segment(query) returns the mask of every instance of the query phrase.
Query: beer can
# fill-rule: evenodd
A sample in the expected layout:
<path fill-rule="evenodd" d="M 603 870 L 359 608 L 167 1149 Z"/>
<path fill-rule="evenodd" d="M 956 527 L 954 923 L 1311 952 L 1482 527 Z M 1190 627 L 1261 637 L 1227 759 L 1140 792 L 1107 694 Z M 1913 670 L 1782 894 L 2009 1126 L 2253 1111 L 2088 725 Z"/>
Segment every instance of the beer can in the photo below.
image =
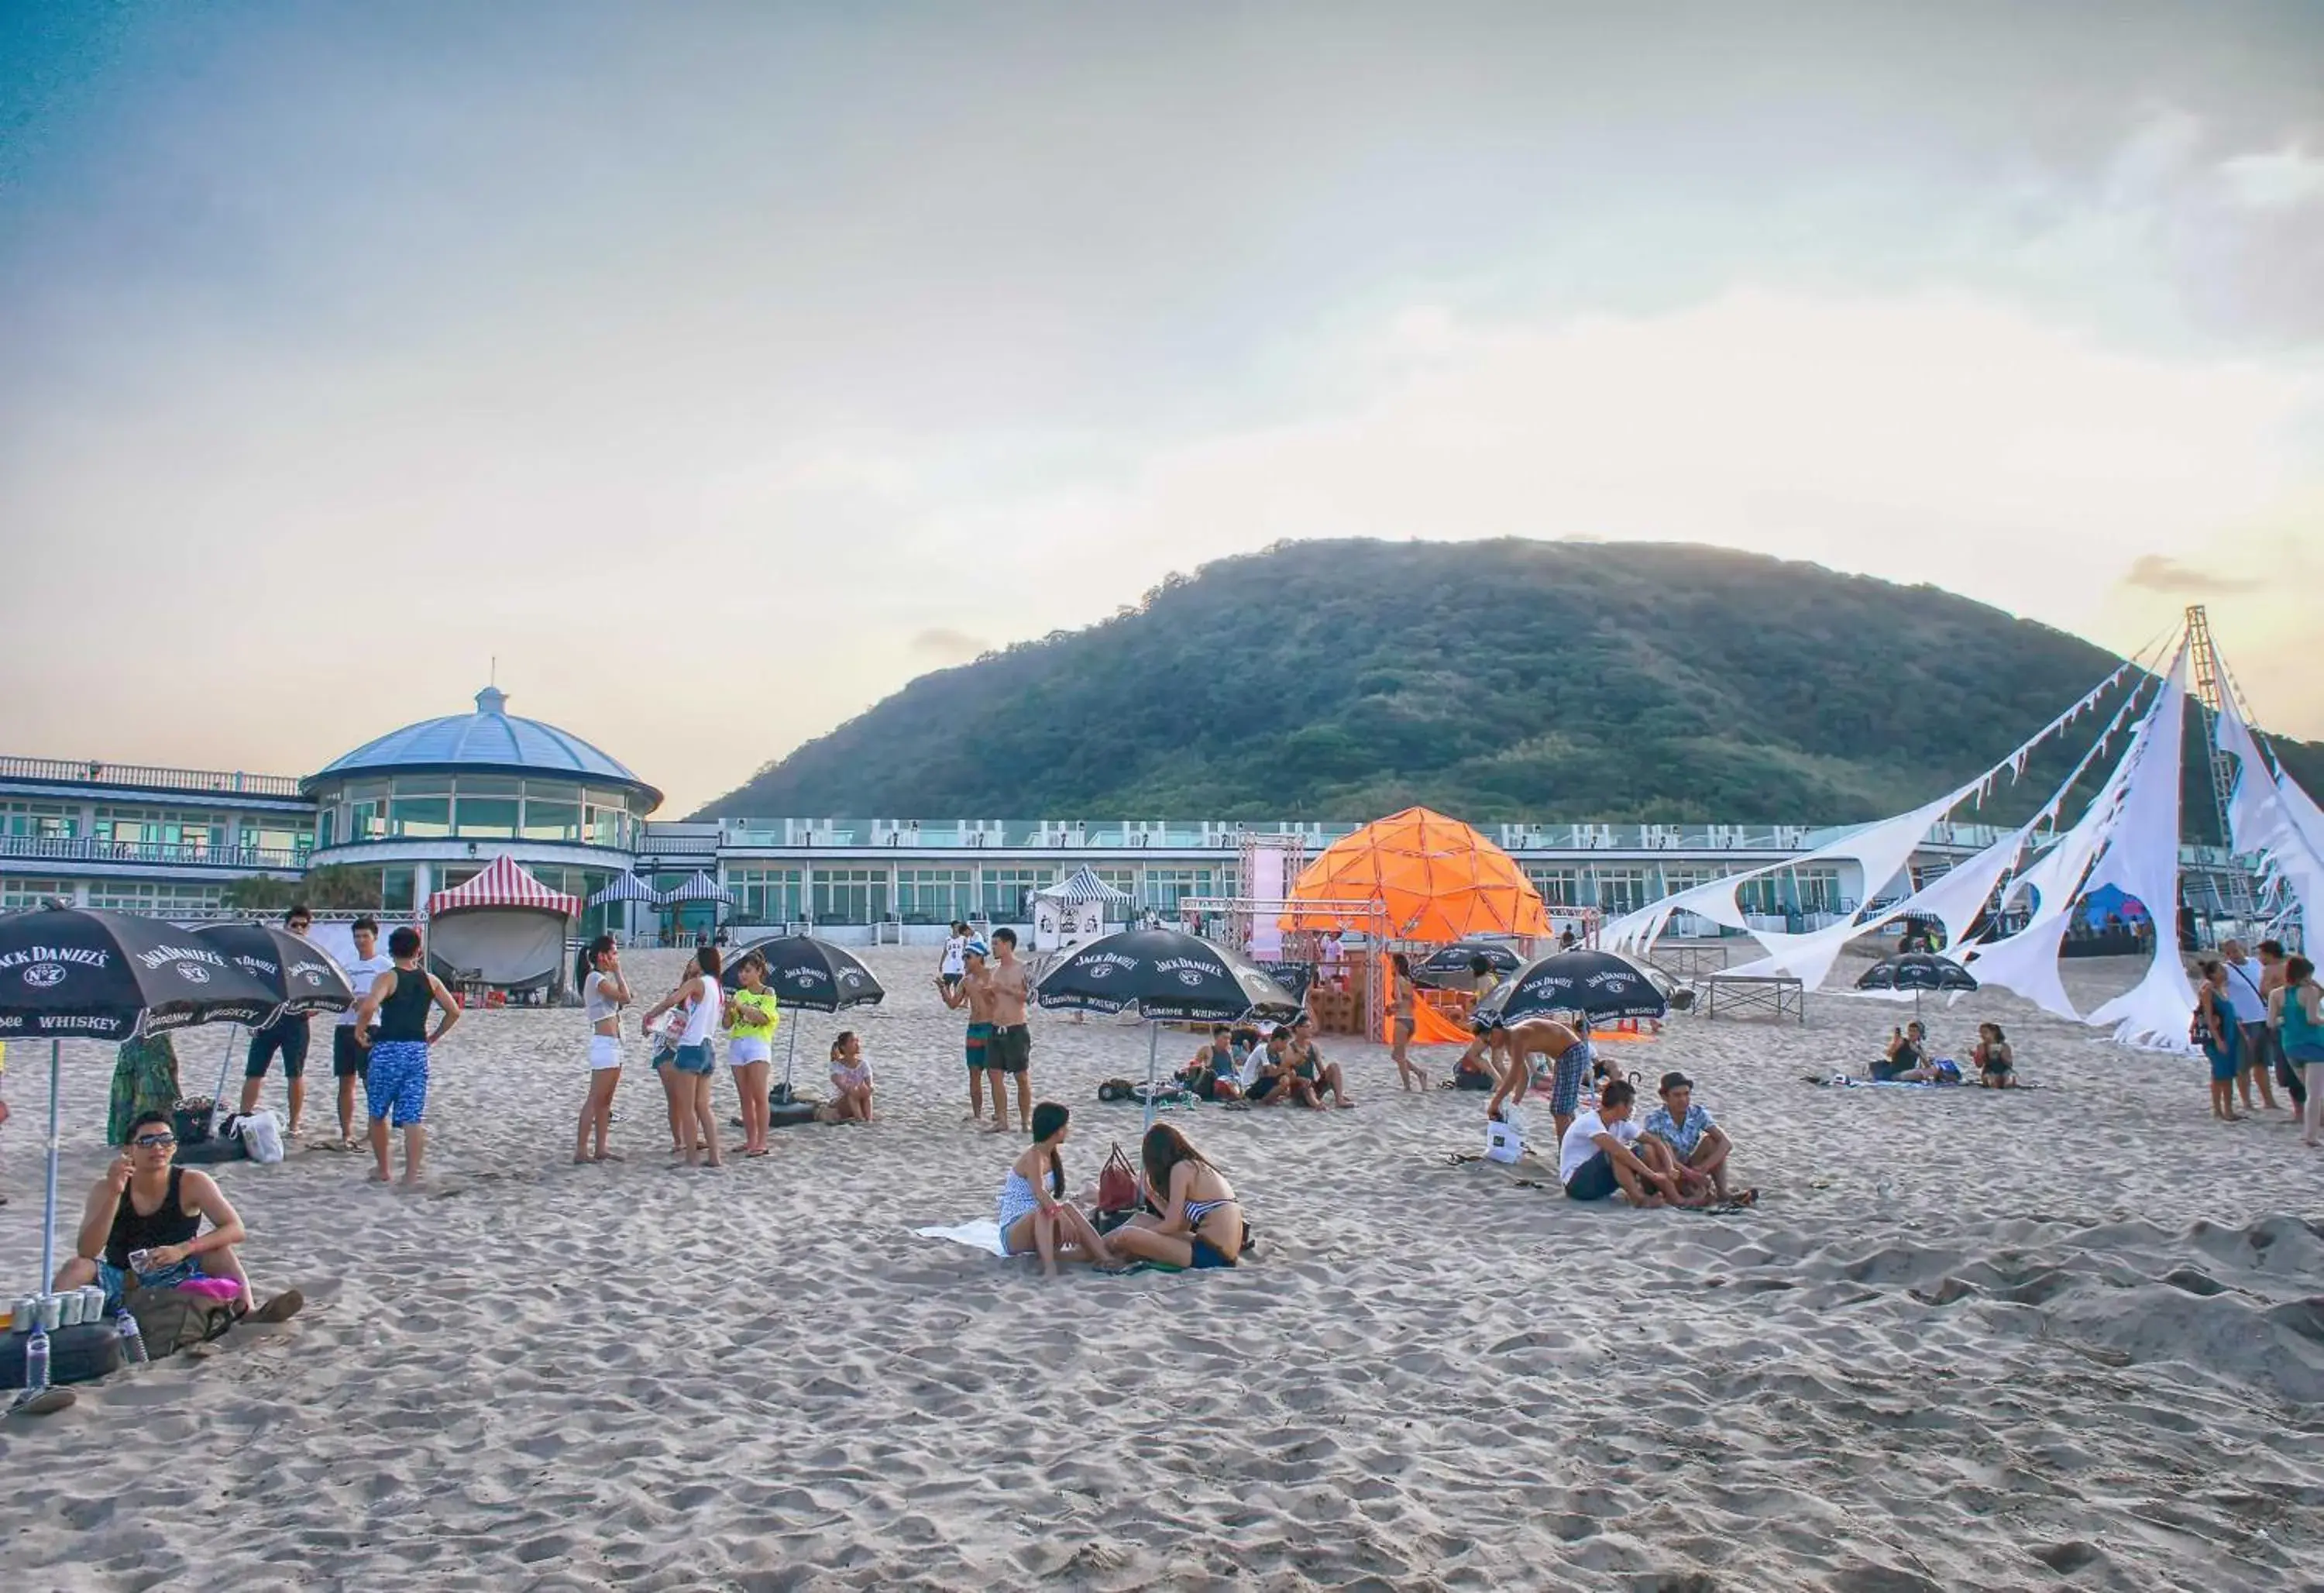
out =
<path fill-rule="evenodd" d="M 54 1294 L 44 1294 L 39 1298 L 38 1318 L 44 1331 L 54 1332 L 61 1326 L 62 1301 L 60 1296 Z"/>
<path fill-rule="evenodd" d="M 78 1326 L 82 1320 L 83 1301 L 80 1291 L 77 1288 L 63 1292 L 52 1297 L 59 1302 L 59 1327 Z"/>
<path fill-rule="evenodd" d="M 31 1331 L 40 1314 L 40 1295 L 32 1294 L 16 1299 L 12 1309 L 12 1327 L 14 1331 L 27 1333 Z"/>
<path fill-rule="evenodd" d="M 106 1292 L 102 1286 L 91 1284 L 83 1286 L 80 1292 L 83 1298 L 83 1322 L 97 1323 L 105 1320 Z"/>

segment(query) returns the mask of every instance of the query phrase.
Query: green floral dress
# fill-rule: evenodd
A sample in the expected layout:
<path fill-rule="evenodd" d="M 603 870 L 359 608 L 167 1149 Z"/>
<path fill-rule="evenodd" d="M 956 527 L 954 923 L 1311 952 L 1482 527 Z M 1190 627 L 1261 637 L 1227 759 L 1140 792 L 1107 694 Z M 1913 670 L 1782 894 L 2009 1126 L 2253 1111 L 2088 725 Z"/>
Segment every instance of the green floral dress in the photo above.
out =
<path fill-rule="evenodd" d="M 108 1144 L 125 1145 L 131 1124 L 145 1111 L 171 1112 L 180 1096 L 178 1061 L 170 1036 L 163 1035 L 129 1041 L 120 1045 L 111 1088 L 107 1134 Z"/>

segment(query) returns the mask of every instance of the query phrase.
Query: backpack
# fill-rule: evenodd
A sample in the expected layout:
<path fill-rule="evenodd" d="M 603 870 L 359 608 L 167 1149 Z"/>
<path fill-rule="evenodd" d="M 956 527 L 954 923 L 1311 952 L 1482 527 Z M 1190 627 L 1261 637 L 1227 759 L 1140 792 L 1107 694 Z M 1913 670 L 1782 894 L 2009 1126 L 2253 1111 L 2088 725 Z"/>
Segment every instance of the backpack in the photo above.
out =
<path fill-rule="evenodd" d="M 1112 1146 L 1098 1179 L 1096 1209 L 1100 1214 L 1128 1213 L 1135 1210 L 1138 1200 L 1138 1180 L 1136 1171 L 1117 1142 Z"/>
<path fill-rule="evenodd" d="M 188 1289 L 143 1287 L 131 1291 L 124 1301 L 137 1326 L 149 1358 L 158 1359 L 223 1336 L 236 1320 L 233 1304 Z"/>

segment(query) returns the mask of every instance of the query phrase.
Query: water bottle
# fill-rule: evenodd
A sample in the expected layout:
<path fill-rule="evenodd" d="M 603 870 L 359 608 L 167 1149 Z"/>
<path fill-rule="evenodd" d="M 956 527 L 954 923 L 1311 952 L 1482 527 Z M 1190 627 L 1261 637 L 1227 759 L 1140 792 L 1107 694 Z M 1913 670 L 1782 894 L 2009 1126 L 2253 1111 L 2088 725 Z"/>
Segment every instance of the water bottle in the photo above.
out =
<path fill-rule="evenodd" d="M 116 1331 L 125 1363 L 129 1365 L 144 1365 L 149 1359 L 137 1320 L 124 1304 L 118 1311 Z"/>
<path fill-rule="evenodd" d="M 50 1348 L 46 1330 L 37 1323 L 26 1343 L 24 1388 L 27 1394 L 36 1394 L 46 1390 L 50 1381 Z"/>

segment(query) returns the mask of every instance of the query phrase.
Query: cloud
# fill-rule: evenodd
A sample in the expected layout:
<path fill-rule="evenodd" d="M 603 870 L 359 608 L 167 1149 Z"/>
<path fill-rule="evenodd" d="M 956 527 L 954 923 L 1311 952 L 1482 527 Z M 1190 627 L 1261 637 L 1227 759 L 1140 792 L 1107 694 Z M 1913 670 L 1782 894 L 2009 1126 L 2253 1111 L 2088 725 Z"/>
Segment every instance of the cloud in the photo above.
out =
<path fill-rule="evenodd" d="M 2219 163 L 2218 173 L 2234 200 L 2247 208 L 2264 210 L 2292 208 L 2324 200 L 2324 158 L 2311 154 L 2296 144 L 2282 150 L 2232 157 Z"/>
<path fill-rule="evenodd" d="M 2218 595 L 2257 592 L 2266 589 L 2269 583 L 2262 578 L 2229 576 L 2191 566 L 2170 555 L 2149 553 L 2137 557 L 2121 579 L 2124 585 L 2168 596 L 2195 597 Z"/>
<path fill-rule="evenodd" d="M 923 629 L 911 637 L 908 647 L 917 654 L 948 664 L 967 662 L 990 650 L 991 644 L 983 639 L 954 628 L 938 626 Z"/>

